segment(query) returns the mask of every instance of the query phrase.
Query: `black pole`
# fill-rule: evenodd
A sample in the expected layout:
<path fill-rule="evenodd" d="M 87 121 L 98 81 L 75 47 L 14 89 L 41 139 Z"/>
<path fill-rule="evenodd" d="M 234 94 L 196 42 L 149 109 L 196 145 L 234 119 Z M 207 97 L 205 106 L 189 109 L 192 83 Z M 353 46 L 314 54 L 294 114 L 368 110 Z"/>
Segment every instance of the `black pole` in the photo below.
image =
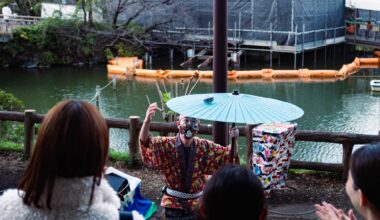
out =
<path fill-rule="evenodd" d="M 213 34 L 213 92 L 218 93 L 223 93 L 227 92 L 227 0 L 214 0 L 213 28 L 214 29 Z M 213 141 L 224 146 L 228 145 L 227 144 L 228 133 L 227 132 L 227 124 L 220 122 L 213 122 Z"/>

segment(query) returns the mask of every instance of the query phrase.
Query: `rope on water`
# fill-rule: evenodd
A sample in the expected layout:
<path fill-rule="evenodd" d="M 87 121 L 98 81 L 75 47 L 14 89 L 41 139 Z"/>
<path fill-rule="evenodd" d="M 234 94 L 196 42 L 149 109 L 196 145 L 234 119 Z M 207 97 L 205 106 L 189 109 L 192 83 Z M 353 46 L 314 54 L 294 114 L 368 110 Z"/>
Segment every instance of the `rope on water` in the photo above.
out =
<path fill-rule="evenodd" d="M 96 86 L 96 90 L 95 94 L 91 100 L 88 102 L 92 103 L 95 99 L 96 101 L 96 98 L 100 96 L 100 92 L 104 89 L 111 85 L 116 80 L 115 76 L 112 80 L 103 87 L 102 86 L 101 89 L 99 85 Z"/>
<path fill-rule="evenodd" d="M 112 85 L 110 84 L 114 81 L 112 79 L 108 84 L 101 88 L 100 87 L 100 91 L 104 89 L 110 85 Z"/>
<path fill-rule="evenodd" d="M 98 95 L 97 92 L 89 102 L 91 103 L 95 100 Z"/>

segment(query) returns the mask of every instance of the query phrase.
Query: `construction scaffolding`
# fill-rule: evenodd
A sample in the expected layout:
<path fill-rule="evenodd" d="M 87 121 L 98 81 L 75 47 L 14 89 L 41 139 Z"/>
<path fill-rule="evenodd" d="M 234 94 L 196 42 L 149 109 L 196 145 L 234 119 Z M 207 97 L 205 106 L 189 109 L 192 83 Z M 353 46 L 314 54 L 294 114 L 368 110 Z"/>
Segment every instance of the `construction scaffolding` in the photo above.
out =
<path fill-rule="evenodd" d="M 299 53 L 305 50 L 310 50 L 332 44 L 343 42 L 345 33 L 344 20 L 344 0 L 293 0 L 289 1 L 271 0 L 228 0 L 228 36 L 229 46 L 238 49 L 259 50 L 290 53 Z M 212 42 L 213 30 L 212 26 L 213 22 L 213 1 L 195 0 L 182 0 L 180 8 L 177 4 L 176 9 L 181 8 L 181 13 L 178 17 L 173 11 L 172 13 L 174 20 L 166 29 L 154 32 L 156 37 L 178 43 L 189 42 L 195 43 L 197 47 L 210 46 Z"/>
<path fill-rule="evenodd" d="M 347 5 L 347 1 L 345 6 L 351 6 L 346 8 L 345 24 L 346 22 L 346 42 L 353 45 L 357 46 L 357 49 L 370 48 L 380 48 L 380 11 L 371 9 L 377 9 L 374 7 L 370 9 L 372 10 L 362 9 L 363 8 L 371 7 L 366 4 L 359 4 L 354 7 L 351 5 Z M 380 8 L 380 3 L 375 3 L 378 4 Z"/>

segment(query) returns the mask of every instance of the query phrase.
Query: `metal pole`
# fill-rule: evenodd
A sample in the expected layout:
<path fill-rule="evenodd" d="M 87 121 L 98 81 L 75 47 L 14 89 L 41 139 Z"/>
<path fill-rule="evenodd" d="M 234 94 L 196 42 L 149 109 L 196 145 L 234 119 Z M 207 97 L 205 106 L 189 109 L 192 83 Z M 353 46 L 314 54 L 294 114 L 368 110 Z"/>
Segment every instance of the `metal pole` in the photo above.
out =
<path fill-rule="evenodd" d="M 254 28 L 254 0 L 251 0 L 251 30 L 255 29 Z"/>
<path fill-rule="evenodd" d="M 214 58 L 213 67 L 213 92 L 218 93 L 223 93 L 227 91 L 227 0 L 214 0 L 213 19 L 214 23 L 213 27 L 214 27 L 213 37 L 214 41 L 213 48 L 213 54 Z M 227 124 L 220 122 L 213 122 L 213 129 L 212 133 L 214 142 L 226 146 L 227 144 L 227 139 L 228 135 L 227 130 Z"/>
<path fill-rule="evenodd" d="M 292 0 L 291 16 L 291 32 L 294 32 L 294 0 Z"/>
<path fill-rule="evenodd" d="M 112 78 L 113 90 L 116 90 L 116 75 L 112 75 Z"/>
<path fill-rule="evenodd" d="M 173 69 L 173 50 L 174 49 L 170 48 L 170 69 Z"/>
<path fill-rule="evenodd" d="M 236 46 L 237 36 L 237 24 L 235 20 L 234 25 L 234 38 L 235 44 Z"/>
<path fill-rule="evenodd" d="M 344 44 L 343 47 L 344 47 L 343 50 L 343 58 L 345 59 L 343 59 L 345 63 L 346 59 L 346 44 Z"/>
<path fill-rule="evenodd" d="M 304 38 L 305 28 L 305 24 L 303 24 L 302 37 L 302 69 L 304 66 L 304 43 L 305 39 Z"/>
<path fill-rule="evenodd" d="M 239 28 L 238 37 L 240 43 L 241 37 L 241 12 L 239 12 L 239 25 L 238 23 Z"/>
<path fill-rule="evenodd" d="M 145 59 L 144 57 L 145 61 L 145 66 L 147 69 L 148 65 L 149 58 L 149 54 L 147 51 L 145 54 Z"/>
<path fill-rule="evenodd" d="M 336 35 L 336 28 L 334 28 L 334 36 L 333 43 L 334 41 L 333 52 L 333 66 L 335 66 L 335 61 L 336 47 L 336 40 L 335 42 Z"/>
<path fill-rule="evenodd" d="M 211 23 L 209 20 L 208 25 L 208 47 L 211 48 Z"/>
<path fill-rule="evenodd" d="M 270 40 L 271 44 L 270 51 L 270 66 L 272 69 L 272 47 L 273 49 L 272 39 L 273 31 L 272 33 L 273 29 L 272 31 L 273 26 L 272 25 L 274 24 L 270 23 Z"/>
<path fill-rule="evenodd" d="M 297 26 L 295 26 L 294 39 L 295 37 L 295 43 L 294 48 L 295 46 L 294 57 L 294 69 L 298 68 L 297 67 L 297 42 L 298 34 L 297 36 L 298 29 L 297 31 Z"/>
<path fill-rule="evenodd" d="M 327 62 L 326 64 L 327 60 L 327 25 L 326 23 L 325 30 L 325 44 L 324 42 L 325 46 L 325 54 L 324 59 L 325 63 L 324 64 L 324 68 L 326 68 Z"/>
<path fill-rule="evenodd" d="M 96 105 L 98 109 L 99 107 L 99 100 L 101 88 L 100 85 L 96 85 L 96 89 L 95 93 L 96 99 Z"/>
<path fill-rule="evenodd" d="M 356 21 L 357 15 L 357 9 L 355 9 L 355 14 L 354 23 L 355 27 L 354 25 L 355 29 L 354 27 L 355 33 L 354 40 L 354 44 L 356 44 L 357 29 Z"/>
<path fill-rule="evenodd" d="M 149 69 L 152 69 L 152 55 L 149 55 Z"/>

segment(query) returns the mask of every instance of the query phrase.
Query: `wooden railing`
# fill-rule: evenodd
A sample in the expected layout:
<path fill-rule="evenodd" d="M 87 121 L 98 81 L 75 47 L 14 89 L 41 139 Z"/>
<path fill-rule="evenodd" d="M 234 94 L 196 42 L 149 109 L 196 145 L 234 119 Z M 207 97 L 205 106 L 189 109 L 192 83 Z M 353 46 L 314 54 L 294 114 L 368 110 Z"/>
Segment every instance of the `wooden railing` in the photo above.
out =
<path fill-rule="evenodd" d="M 343 178 L 347 177 L 351 155 L 354 145 L 359 144 L 365 144 L 380 141 L 380 135 L 370 135 L 332 132 L 306 131 L 298 130 L 295 137 L 297 141 L 335 143 L 340 144 L 343 148 L 342 164 L 322 163 L 291 160 L 291 168 L 299 168 L 326 171 L 343 172 Z M 35 124 L 42 122 L 44 115 L 35 113 L 35 110 L 25 110 L 24 113 L 18 112 L 0 111 L 0 121 L 9 121 L 24 122 L 24 147 L 23 151 L 25 158 L 29 158 L 33 142 L 33 138 L 35 131 Z M 127 119 L 121 119 L 107 118 L 106 121 L 109 128 L 114 128 L 129 129 L 129 143 L 128 143 L 130 158 L 129 163 L 133 166 L 137 166 L 141 165 L 141 160 L 139 152 L 139 142 L 138 137 L 142 124 L 142 122 L 138 116 L 132 116 Z M 156 131 L 165 134 L 169 132 L 175 132 L 178 130 L 175 123 L 166 123 L 152 122 L 150 128 L 151 131 Z M 248 125 L 246 126 L 238 126 L 240 136 L 245 136 L 247 145 L 245 146 L 252 146 L 252 132 L 246 132 L 252 130 L 253 125 Z M 211 125 L 201 125 L 198 133 L 212 135 L 212 129 Z M 250 164 L 252 152 L 252 147 L 247 147 L 247 164 Z"/>

